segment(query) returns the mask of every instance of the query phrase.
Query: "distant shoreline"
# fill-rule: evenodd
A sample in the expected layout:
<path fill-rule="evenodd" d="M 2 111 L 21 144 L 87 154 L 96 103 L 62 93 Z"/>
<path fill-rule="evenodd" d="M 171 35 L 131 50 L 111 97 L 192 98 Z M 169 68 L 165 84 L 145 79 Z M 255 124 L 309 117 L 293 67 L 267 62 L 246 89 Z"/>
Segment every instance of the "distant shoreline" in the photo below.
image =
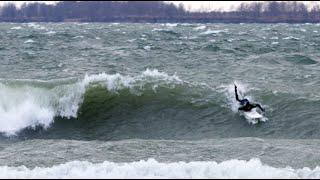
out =
<path fill-rule="evenodd" d="M 49 20 L 42 18 L 14 19 L 10 19 L 0 18 L 0 22 L 17 23 L 41 22 L 48 22 L 57 23 L 66 22 L 99 23 L 236 23 L 234 24 L 243 23 L 257 23 L 261 24 L 276 23 L 300 24 L 303 23 L 320 23 L 320 20 L 285 19 L 258 19 L 260 20 L 252 19 L 223 19 L 201 18 L 188 18 L 184 17 L 178 18 L 162 18 L 148 17 L 150 18 L 142 17 L 120 17 L 116 18 L 110 18 L 102 20 L 82 19 L 76 18 L 78 19 L 65 19 L 57 21 L 58 20 Z"/>
<path fill-rule="evenodd" d="M 320 5 L 318 4 L 308 7 L 305 4 L 294 1 L 290 2 L 285 1 L 283 2 L 272 1 L 268 2 L 263 2 L 241 3 L 235 10 L 228 12 L 220 11 L 220 10 L 208 12 L 190 12 L 181 4 L 177 6 L 171 3 L 166 3 L 163 1 L 124 1 L 118 2 L 110 1 L 61 1 L 54 5 L 48 5 L 40 3 L 35 3 L 25 4 L 18 8 L 12 2 L 0 7 L 0 22 L 63 22 L 105 22 L 110 23 L 114 22 L 131 23 L 295 23 L 320 23 Z"/>

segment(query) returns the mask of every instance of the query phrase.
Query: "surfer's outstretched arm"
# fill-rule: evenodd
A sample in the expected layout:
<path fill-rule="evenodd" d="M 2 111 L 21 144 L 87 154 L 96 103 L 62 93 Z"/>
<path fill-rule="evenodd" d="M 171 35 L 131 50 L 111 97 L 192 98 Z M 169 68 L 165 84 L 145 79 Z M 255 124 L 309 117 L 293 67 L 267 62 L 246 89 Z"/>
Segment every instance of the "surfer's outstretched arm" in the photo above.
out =
<path fill-rule="evenodd" d="M 236 100 L 240 102 L 237 92 L 237 86 L 235 85 L 234 84 L 235 88 L 235 94 Z"/>

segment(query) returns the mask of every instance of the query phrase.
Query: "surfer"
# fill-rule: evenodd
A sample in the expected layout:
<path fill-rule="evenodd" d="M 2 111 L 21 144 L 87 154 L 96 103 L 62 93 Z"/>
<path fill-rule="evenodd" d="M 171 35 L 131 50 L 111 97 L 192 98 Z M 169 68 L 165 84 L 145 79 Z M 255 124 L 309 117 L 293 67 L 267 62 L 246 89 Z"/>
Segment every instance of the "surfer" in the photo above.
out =
<path fill-rule="evenodd" d="M 250 110 L 257 107 L 260 108 L 262 112 L 266 111 L 259 105 L 261 104 L 257 104 L 253 103 L 251 104 L 248 99 L 244 99 L 240 100 L 237 93 L 237 87 L 235 84 L 235 92 L 236 100 L 240 102 L 241 107 L 238 108 L 238 110 L 242 110 L 246 112 L 252 111 Z"/>

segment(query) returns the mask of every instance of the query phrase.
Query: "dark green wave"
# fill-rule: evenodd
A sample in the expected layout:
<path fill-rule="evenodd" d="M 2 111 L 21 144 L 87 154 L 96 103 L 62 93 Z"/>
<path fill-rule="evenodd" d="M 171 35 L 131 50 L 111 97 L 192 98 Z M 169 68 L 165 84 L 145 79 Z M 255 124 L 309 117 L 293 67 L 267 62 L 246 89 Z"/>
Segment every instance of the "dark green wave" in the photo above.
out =
<path fill-rule="evenodd" d="M 148 83 L 141 87 L 126 88 L 116 91 L 109 91 L 102 86 L 98 85 L 90 86 L 84 94 L 84 100 L 79 109 L 77 118 L 68 119 L 60 117 L 56 117 L 54 122 L 50 128 L 44 129 L 40 127 L 36 129 L 27 129 L 21 132 L 17 138 L 40 138 L 65 139 L 108 140 L 131 139 L 137 138 L 142 139 L 195 139 L 241 137 L 291 138 L 305 138 L 316 139 L 320 138 L 319 125 L 318 120 L 320 116 L 317 109 L 320 105 L 320 100 L 312 100 L 286 93 L 279 93 L 275 94 L 269 91 L 253 91 L 252 94 L 259 96 L 259 100 L 266 109 L 266 116 L 269 120 L 266 122 L 253 125 L 248 123 L 245 118 L 238 113 L 232 111 L 228 104 L 228 100 L 223 92 L 217 92 L 201 86 L 191 86 L 186 84 L 182 84 L 174 86 L 163 85 L 154 89 L 154 83 Z"/>

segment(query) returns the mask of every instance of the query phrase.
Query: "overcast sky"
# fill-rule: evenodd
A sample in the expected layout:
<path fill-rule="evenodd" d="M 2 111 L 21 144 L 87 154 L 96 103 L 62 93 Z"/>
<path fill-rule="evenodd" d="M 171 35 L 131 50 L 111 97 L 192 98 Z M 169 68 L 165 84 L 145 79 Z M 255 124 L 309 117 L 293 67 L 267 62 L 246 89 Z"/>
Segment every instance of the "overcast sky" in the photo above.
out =
<path fill-rule="evenodd" d="M 187 10 L 195 11 L 200 10 L 210 11 L 211 10 L 221 9 L 227 11 L 231 9 L 232 7 L 236 7 L 243 2 L 247 3 L 254 2 L 256 2 L 254 1 L 169 1 L 167 2 L 172 2 L 175 4 L 183 3 L 185 6 Z M 0 5 L 1 5 L 8 2 L 12 2 L 18 5 L 18 6 L 24 3 L 25 2 L 38 2 L 36 1 L 0 1 Z M 313 1 L 299 1 L 297 2 L 302 2 L 306 4 L 311 5 L 316 3 L 320 4 L 320 3 L 318 0 L 317 2 Z M 58 1 L 37 1 L 40 2 L 50 4 L 57 2 Z M 264 1 L 255 1 L 257 2 L 262 2 Z"/>

